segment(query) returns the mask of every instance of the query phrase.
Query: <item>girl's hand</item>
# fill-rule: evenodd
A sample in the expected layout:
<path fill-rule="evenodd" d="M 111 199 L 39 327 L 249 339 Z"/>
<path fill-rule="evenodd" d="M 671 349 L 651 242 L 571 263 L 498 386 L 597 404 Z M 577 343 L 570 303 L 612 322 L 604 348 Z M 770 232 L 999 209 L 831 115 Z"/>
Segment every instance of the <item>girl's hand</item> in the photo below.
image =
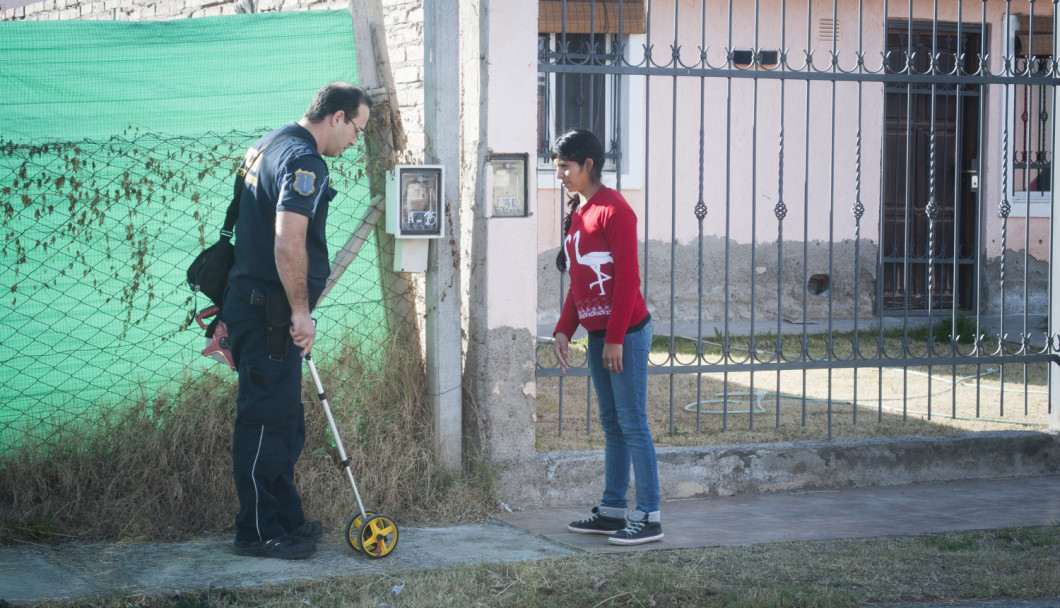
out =
<path fill-rule="evenodd" d="M 559 361 L 561 373 L 565 375 L 567 368 L 567 357 L 569 350 L 569 339 L 564 333 L 557 332 L 554 336 L 555 341 L 554 346 L 555 352 Z"/>
<path fill-rule="evenodd" d="M 604 367 L 608 372 L 615 373 L 622 373 L 623 345 L 617 344 L 607 343 L 604 347 L 602 356 Z"/>

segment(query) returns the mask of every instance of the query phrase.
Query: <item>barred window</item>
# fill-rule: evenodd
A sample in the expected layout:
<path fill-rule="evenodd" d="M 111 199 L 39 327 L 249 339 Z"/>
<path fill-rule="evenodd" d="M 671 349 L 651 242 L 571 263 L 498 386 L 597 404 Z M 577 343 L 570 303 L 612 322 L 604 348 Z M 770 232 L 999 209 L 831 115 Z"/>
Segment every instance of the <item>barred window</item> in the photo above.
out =
<path fill-rule="evenodd" d="M 1049 217 L 1050 211 L 1052 165 L 1054 148 L 1054 86 L 1036 83 L 1037 78 L 1050 76 L 1053 65 L 1053 28 L 1052 17 L 1044 18 L 1036 17 L 1032 25 L 1029 16 L 1016 14 L 1009 18 L 1005 55 L 1012 57 L 1011 70 L 1019 79 L 1019 84 L 1008 85 L 1006 98 L 1008 111 L 1006 128 L 1009 143 L 1007 157 L 1007 198 L 1010 202 L 1012 215 L 1018 217 Z"/>
<path fill-rule="evenodd" d="M 595 133 L 604 144 L 607 161 L 604 170 L 614 171 L 621 158 L 621 131 L 618 126 L 622 79 L 621 75 L 578 72 L 538 73 L 538 128 L 539 138 L 538 151 L 541 164 L 548 164 L 550 146 L 557 136 L 573 128 L 587 129 Z M 606 35 L 576 34 L 539 34 L 539 56 L 559 65 L 597 66 L 615 63 L 619 48 L 618 34 Z"/>
<path fill-rule="evenodd" d="M 1030 75 L 1030 79 L 1027 84 L 1014 85 L 1012 111 L 1012 133 L 1011 138 L 1014 143 L 1012 154 L 1012 188 L 1014 193 L 1031 193 L 1046 196 L 1051 190 L 1050 180 L 1053 142 L 1053 106 L 1054 86 L 1033 84 L 1033 77 L 1047 75 L 1051 67 L 1051 56 L 1036 56 L 1016 55 L 1015 66 L 1017 73 Z"/>

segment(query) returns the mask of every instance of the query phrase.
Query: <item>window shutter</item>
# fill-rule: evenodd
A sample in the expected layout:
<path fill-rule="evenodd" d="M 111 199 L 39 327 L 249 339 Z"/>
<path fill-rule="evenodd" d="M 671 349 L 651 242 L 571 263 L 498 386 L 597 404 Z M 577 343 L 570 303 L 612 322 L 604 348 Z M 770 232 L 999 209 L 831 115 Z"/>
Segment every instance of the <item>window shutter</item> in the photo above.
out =
<path fill-rule="evenodd" d="M 1018 54 L 1026 54 L 1038 56 L 1053 56 L 1053 21 L 1051 16 L 1045 17 L 1036 16 L 1032 28 L 1030 16 L 1022 14 L 1014 15 L 1018 20 L 1017 43 Z M 1033 44 L 1034 49 L 1028 49 L 1028 44 Z M 1033 29 L 1033 43 L 1031 33 Z"/>
<path fill-rule="evenodd" d="M 646 33 L 646 17 L 644 0 L 579 0 L 539 0 L 539 33 L 560 33 L 564 31 L 574 34 L 642 34 Z M 564 6 L 566 6 L 566 26 L 564 29 Z M 619 31 L 620 9 L 621 4 L 621 32 Z"/>

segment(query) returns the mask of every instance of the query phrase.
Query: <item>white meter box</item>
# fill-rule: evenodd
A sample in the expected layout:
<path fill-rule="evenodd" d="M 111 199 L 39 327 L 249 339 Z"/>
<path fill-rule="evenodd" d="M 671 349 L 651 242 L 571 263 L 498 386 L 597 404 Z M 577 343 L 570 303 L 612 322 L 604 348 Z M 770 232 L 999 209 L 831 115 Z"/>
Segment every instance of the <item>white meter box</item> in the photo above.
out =
<path fill-rule="evenodd" d="M 441 201 L 444 191 L 444 168 L 439 165 L 398 165 L 388 172 L 386 197 L 387 201 L 386 230 L 400 239 L 421 239 L 438 238 L 442 236 L 441 226 L 442 222 Z"/>

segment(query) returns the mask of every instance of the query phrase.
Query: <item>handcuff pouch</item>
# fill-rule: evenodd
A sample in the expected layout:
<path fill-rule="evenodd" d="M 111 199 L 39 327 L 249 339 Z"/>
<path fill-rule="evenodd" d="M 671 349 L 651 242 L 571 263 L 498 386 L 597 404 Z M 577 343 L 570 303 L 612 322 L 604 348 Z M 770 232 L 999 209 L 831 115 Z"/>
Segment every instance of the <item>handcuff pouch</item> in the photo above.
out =
<path fill-rule="evenodd" d="M 266 349 L 271 360 L 282 361 L 289 351 L 292 339 L 290 333 L 292 311 L 283 289 L 271 288 L 267 290 L 265 305 L 267 329 Z"/>

